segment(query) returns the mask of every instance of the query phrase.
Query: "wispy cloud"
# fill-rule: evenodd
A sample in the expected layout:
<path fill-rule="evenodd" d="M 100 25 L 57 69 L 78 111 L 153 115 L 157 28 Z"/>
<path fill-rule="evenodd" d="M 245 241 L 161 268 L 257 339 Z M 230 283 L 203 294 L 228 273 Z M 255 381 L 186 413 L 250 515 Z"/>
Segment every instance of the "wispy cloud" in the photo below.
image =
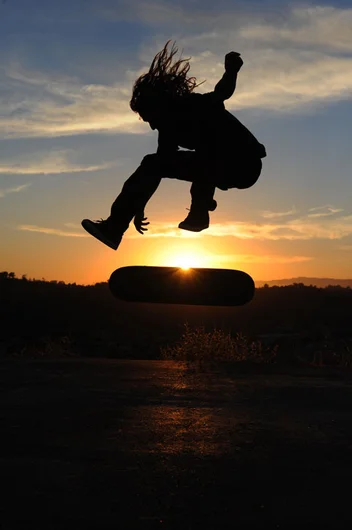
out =
<path fill-rule="evenodd" d="M 335 217 L 325 216 L 320 216 L 314 219 L 308 214 L 278 222 L 260 222 L 256 223 L 250 222 L 224 223 L 212 224 L 207 231 L 201 234 L 205 237 L 209 236 L 218 237 L 234 237 L 245 240 L 253 239 L 278 241 L 281 240 L 306 240 L 319 239 L 338 240 L 352 235 L 352 215 L 339 216 Z M 148 237 L 162 237 L 189 238 L 196 237 L 199 235 L 177 229 L 177 222 L 159 223 L 151 223 Z M 140 236 L 135 231 L 130 231 L 125 236 L 131 238 Z"/>
<path fill-rule="evenodd" d="M 17 225 L 17 229 L 22 231 L 33 232 L 50 235 L 65 237 L 91 237 L 83 231 L 81 232 L 77 232 L 67 231 L 60 229 L 54 228 L 42 227 L 34 225 Z"/>
<path fill-rule="evenodd" d="M 277 264 L 298 263 L 310 261 L 315 258 L 308 256 L 304 256 L 276 255 L 272 255 L 250 254 L 235 254 L 233 255 L 224 255 L 216 256 L 216 260 L 221 263 L 232 263 L 236 262 L 243 263 Z"/>
<path fill-rule="evenodd" d="M 315 213 L 312 213 L 308 214 L 308 217 L 311 218 L 325 217 L 334 215 L 343 211 L 343 209 L 335 208 L 333 206 L 325 205 L 324 206 L 312 208 L 308 211 Z"/>
<path fill-rule="evenodd" d="M 338 250 L 340 250 L 348 252 L 352 252 L 352 244 L 350 245 L 340 245 L 338 248 Z"/>
<path fill-rule="evenodd" d="M 45 137 L 62 136 L 98 132 L 114 132 L 123 130 L 125 132 L 139 132 L 144 129 L 138 118 L 129 108 L 129 102 L 132 82 L 119 82 L 111 86 L 97 85 L 82 85 L 78 79 L 61 76 L 54 77 L 46 73 L 29 70 L 16 62 L 5 69 L 0 88 L 7 95 L 0 103 L 0 132 L 4 138 L 19 137 Z"/>
<path fill-rule="evenodd" d="M 295 219 L 289 220 L 285 223 L 247 223 L 243 222 L 234 224 L 219 225 L 215 225 L 209 229 L 209 235 L 220 236 L 228 236 L 232 235 L 242 239 L 248 239 L 289 240 L 334 239 L 341 239 L 352 234 L 352 214 L 331 219 L 322 218 L 317 220 L 313 219 L 308 216 L 302 216 Z"/>
<path fill-rule="evenodd" d="M 82 230 L 82 228 L 80 224 L 78 223 L 66 222 L 68 223 L 64 223 L 64 226 L 68 228 L 73 229 Z"/>
<path fill-rule="evenodd" d="M 5 188 L 1 189 L 0 187 L 0 198 L 2 198 L 9 194 L 11 194 L 21 192 L 27 189 L 31 184 L 32 183 L 28 183 L 15 187 L 9 188 Z"/>
<path fill-rule="evenodd" d="M 274 24 L 269 22 L 263 23 L 256 23 L 247 27 L 242 28 L 242 35 L 251 40 L 255 39 L 264 42 L 272 43 L 274 37 L 277 44 L 280 48 L 283 44 L 294 45 L 301 47 L 313 46 L 336 51 L 351 52 L 351 39 L 352 9 L 348 8 L 342 9 L 337 7 L 313 5 L 293 7 L 284 24 Z"/>
<path fill-rule="evenodd" d="M 332 218 L 323 217 L 319 218 L 311 218 L 308 214 L 282 222 L 272 222 L 256 223 L 243 221 L 235 223 L 214 223 L 200 237 L 233 237 L 245 240 L 268 240 L 272 241 L 287 240 L 311 240 L 315 239 L 340 240 L 352 235 L 352 215 L 343 216 Z M 149 230 L 145 237 L 152 238 L 200 238 L 198 234 L 181 230 L 177 228 L 178 221 L 173 222 L 152 222 Z M 34 225 L 20 225 L 16 228 L 22 230 L 66 237 L 90 237 L 76 224 L 66 222 L 65 229 L 42 227 Z M 131 239 L 142 237 L 133 228 L 132 224 L 125 237 Z"/>
<path fill-rule="evenodd" d="M 187 8 L 165 1 L 133 3 L 133 14 L 125 1 L 121 7 L 105 1 L 99 11 L 119 20 L 129 15 L 143 23 L 167 29 L 168 35 L 184 30 L 177 42 L 186 56 L 192 56 L 192 74 L 206 81 L 200 91 L 211 91 L 223 73 L 224 54 L 234 46 L 243 54 L 245 64 L 240 74 L 237 92 L 227 103 L 228 109 L 257 108 L 288 112 L 312 105 L 350 98 L 352 91 L 352 48 L 351 31 L 352 9 L 312 6 L 286 7 L 280 17 L 269 9 L 240 9 L 235 4 L 220 14 L 205 7 L 198 11 L 189 4 Z M 140 55 L 127 71 L 119 72 L 117 82 L 109 85 L 82 84 L 79 79 L 60 75 L 55 76 L 25 68 L 25 60 L 11 62 L 2 68 L 0 111 L 0 134 L 5 137 L 70 135 L 97 132 L 118 132 L 131 133 L 148 132 L 146 127 L 128 107 L 134 78 L 148 67 L 155 52 L 167 41 L 161 34 L 165 29 L 157 32 L 160 36 L 142 47 Z M 142 61 L 144 68 L 139 68 Z"/>
<path fill-rule="evenodd" d="M 13 174 L 17 175 L 42 174 L 51 174 L 72 173 L 97 171 L 112 168 L 114 163 L 108 163 L 93 165 L 87 165 L 69 162 L 69 151 L 51 151 L 53 152 L 43 154 L 37 153 L 30 157 L 21 157 L 16 159 L 16 161 L 0 162 L 0 174 Z"/>
<path fill-rule="evenodd" d="M 325 205 L 321 206 L 315 207 L 309 209 L 306 215 L 307 218 L 312 218 L 329 217 L 335 215 L 344 211 L 343 209 L 339 208 L 329 205 Z M 268 210 L 262 212 L 261 215 L 264 218 L 269 219 L 273 219 L 291 216 L 295 215 L 299 212 L 297 210 L 294 206 L 292 209 L 285 211 L 281 212 L 277 212 Z"/>
<path fill-rule="evenodd" d="M 262 217 L 269 219 L 278 218 L 293 215 L 297 212 L 295 208 L 291 208 L 293 209 L 287 211 L 281 212 L 275 212 L 267 210 L 262 212 Z"/>

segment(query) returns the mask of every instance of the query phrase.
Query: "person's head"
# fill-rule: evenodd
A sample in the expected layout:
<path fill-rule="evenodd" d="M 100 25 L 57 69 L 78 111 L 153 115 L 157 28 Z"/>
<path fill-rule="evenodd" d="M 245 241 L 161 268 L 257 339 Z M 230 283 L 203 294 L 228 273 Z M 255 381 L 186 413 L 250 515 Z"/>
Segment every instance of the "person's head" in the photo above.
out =
<path fill-rule="evenodd" d="M 157 128 L 164 117 L 166 117 L 169 108 L 171 104 L 171 100 L 163 90 L 158 90 L 159 87 L 150 87 L 146 82 L 146 85 L 142 85 L 139 93 L 136 99 L 136 104 L 135 108 L 130 107 L 146 122 L 148 122 L 153 130 Z"/>
<path fill-rule="evenodd" d="M 170 42 L 169 40 L 164 47 L 154 58 L 148 72 L 140 76 L 134 83 L 130 106 L 133 111 L 139 114 L 143 120 L 149 122 L 152 129 L 157 128 L 162 119 L 167 117 L 168 110 L 171 108 L 175 99 L 190 94 L 197 86 L 195 77 L 187 77 L 190 66 L 188 60 L 179 60 L 172 64 L 174 57 L 178 51 L 177 47 L 173 44 L 169 53 L 168 46 Z"/>

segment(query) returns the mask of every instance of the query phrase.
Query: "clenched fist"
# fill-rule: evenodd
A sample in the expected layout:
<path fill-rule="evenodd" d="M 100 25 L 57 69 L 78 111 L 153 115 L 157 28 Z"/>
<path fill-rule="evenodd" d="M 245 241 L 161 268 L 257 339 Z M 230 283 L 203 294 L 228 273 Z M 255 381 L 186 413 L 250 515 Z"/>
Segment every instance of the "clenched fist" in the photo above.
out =
<path fill-rule="evenodd" d="M 233 51 L 226 54 L 225 59 L 225 68 L 226 72 L 231 73 L 237 73 L 243 65 L 243 61 L 239 53 Z"/>

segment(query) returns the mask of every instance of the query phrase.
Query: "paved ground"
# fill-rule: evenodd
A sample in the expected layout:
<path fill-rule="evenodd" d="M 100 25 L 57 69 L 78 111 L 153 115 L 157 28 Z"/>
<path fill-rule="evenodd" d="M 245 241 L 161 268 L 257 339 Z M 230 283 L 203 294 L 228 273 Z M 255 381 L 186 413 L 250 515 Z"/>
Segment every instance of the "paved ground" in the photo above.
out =
<path fill-rule="evenodd" d="M 0 462 L 2 493 L 0 497 L 1 530 L 26 529 L 165 529 L 280 528 L 351 528 L 352 415 L 352 380 L 348 377 L 300 376 L 245 372 L 229 375 L 203 375 L 186 372 L 184 365 L 170 362 L 108 361 L 69 361 L 0 362 L 0 415 L 2 448 Z"/>

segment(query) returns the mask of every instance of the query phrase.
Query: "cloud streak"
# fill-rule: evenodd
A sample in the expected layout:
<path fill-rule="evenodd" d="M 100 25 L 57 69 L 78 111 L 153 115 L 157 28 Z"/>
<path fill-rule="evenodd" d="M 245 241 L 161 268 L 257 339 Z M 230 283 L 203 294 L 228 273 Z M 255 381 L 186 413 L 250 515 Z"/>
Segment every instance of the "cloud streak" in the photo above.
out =
<path fill-rule="evenodd" d="M 326 217 L 334 215 L 343 211 L 343 209 L 335 208 L 332 206 L 327 205 L 319 207 L 312 208 L 308 211 L 315 213 L 312 213 L 308 214 L 308 217 L 311 218 Z"/>
<path fill-rule="evenodd" d="M 31 184 L 32 183 L 25 183 L 27 184 L 20 185 L 16 187 L 1 189 L 0 190 L 0 198 L 4 198 L 5 196 L 9 194 L 18 193 L 23 191 L 27 189 Z"/>
<path fill-rule="evenodd" d="M 248 240 L 252 239 L 277 241 L 282 240 L 311 240 L 316 239 L 339 240 L 352 235 L 352 215 L 338 216 L 333 218 L 328 216 L 311 217 L 307 214 L 283 221 L 279 222 L 244 222 L 211 224 L 208 230 L 204 232 L 204 236 L 221 237 L 234 237 L 239 239 Z M 195 237 L 198 235 L 179 230 L 176 223 L 155 223 L 150 226 L 149 237 L 163 237 L 188 238 Z M 139 237 L 133 232 L 128 232 L 125 236 L 130 238 Z"/>
<path fill-rule="evenodd" d="M 296 213 L 296 209 L 295 208 L 291 208 L 293 209 L 283 212 L 275 212 L 267 210 L 262 212 L 262 217 L 269 219 L 284 217 L 288 216 L 293 215 Z"/>
<path fill-rule="evenodd" d="M 63 237 L 71 237 L 80 238 L 91 237 L 82 231 L 81 233 L 77 232 L 67 231 L 60 229 L 54 228 L 42 227 L 34 225 L 17 225 L 17 229 L 21 231 L 38 233 Z"/>
<path fill-rule="evenodd" d="M 298 47 L 305 47 L 309 46 L 337 51 L 347 52 L 351 52 L 352 8 L 341 9 L 330 6 L 308 6 L 293 7 L 289 17 L 285 19 L 285 24 L 271 24 L 270 22 L 263 24 L 253 24 L 252 26 L 244 27 L 241 31 L 242 36 L 250 40 L 256 40 L 262 42 L 272 43 L 274 36 L 277 46 L 288 45 L 294 45 Z"/>
<path fill-rule="evenodd" d="M 201 236 L 206 237 L 233 237 L 245 240 L 267 240 L 271 241 L 288 240 L 300 240 L 304 241 L 316 239 L 337 240 L 352 236 L 352 214 L 342 216 L 313 218 L 307 214 L 279 222 L 245 222 L 213 223 Z M 199 238 L 199 234 L 181 230 L 177 228 L 178 220 L 165 222 L 152 222 L 145 237 L 152 238 L 182 238 L 186 239 Z M 21 225 L 16 228 L 20 230 L 36 232 L 67 237 L 90 237 L 82 231 L 78 231 L 79 225 L 66 222 L 65 226 L 68 230 L 53 228 L 39 227 L 35 225 Z M 142 237 L 134 229 L 131 222 L 130 228 L 124 238 L 133 239 Z M 330 207 L 336 212 L 341 212 L 336 208 Z"/>
<path fill-rule="evenodd" d="M 61 76 L 54 77 L 45 73 L 26 69 L 20 64 L 12 64 L 5 70 L 1 79 L 0 88 L 2 92 L 6 94 L 6 98 L 0 101 L 0 133 L 4 138 L 23 137 L 51 137 L 100 132 L 140 132 L 145 129 L 139 121 L 137 116 L 130 110 L 129 103 L 131 88 L 131 83 L 119 82 L 111 86 L 97 85 L 81 85 L 78 79 Z"/>
<path fill-rule="evenodd" d="M 280 264 L 297 263 L 301 263 L 313 260 L 315 258 L 308 256 L 298 256 L 282 255 L 240 254 L 236 254 L 232 255 L 224 255 L 216 256 L 216 261 L 223 263 L 232 263 L 237 262 L 241 263 L 264 264 Z"/>
<path fill-rule="evenodd" d="M 23 157 L 17 160 L 16 162 L 10 161 L 0 164 L 0 174 L 20 175 L 49 174 L 76 173 L 98 171 L 108 169 L 114 166 L 114 163 L 109 163 L 93 165 L 84 165 L 70 162 L 68 158 L 70 151 L 54 151 L 47 154 L 36 154 L 35 157 Z"/>
<path fill-rule="evenodd" d="M 352 244 L 350 245 L 342 245 L 338 247 L 338 249 L 346 252 L 352 252 Z"/>

